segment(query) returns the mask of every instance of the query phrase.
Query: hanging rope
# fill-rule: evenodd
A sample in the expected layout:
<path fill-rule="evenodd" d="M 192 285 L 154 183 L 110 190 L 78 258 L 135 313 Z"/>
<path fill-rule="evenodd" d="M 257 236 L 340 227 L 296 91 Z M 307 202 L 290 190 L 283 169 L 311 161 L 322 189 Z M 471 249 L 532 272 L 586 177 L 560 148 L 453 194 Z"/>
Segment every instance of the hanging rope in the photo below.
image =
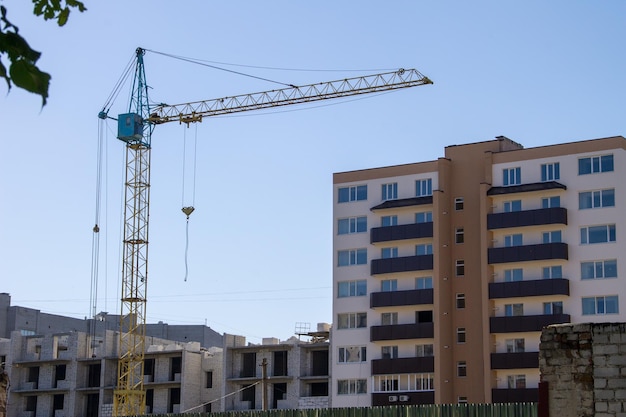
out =
<path fill-rule="evenodd" d="M 186 163 L 187 159 L 186 144 L 187 140 L 186 133 L 184 134 L 183 145 L 183 154 L 182 197 L 182 211 L 186 216 L 185 256 L 185 272 L 184 281 L 187 281 L 189 269 L 188 266 L 189 231 L 189 219 L 194 210 L 195 200 L 195 193 L 197 158 L 197 124 L 195 130 L 193 157 L 192 194 L 192 206 L 185 206 L 185 195 L 186 189 L 185 185 L 186 171 Z"/>

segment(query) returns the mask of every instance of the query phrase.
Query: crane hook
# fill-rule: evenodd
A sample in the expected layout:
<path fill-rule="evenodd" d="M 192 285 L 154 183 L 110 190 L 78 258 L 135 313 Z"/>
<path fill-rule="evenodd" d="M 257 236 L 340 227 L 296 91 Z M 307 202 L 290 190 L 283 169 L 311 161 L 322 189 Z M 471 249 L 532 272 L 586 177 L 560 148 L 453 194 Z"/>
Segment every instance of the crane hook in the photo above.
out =
<path fill-rule="evenodd" d="M 190 207 L 184 207 L 183 206 L 182 211 L 187 217 L 188 220 L 189 218 L 189 217 L 195 209 L 193 206 L 188 206 Z"/>

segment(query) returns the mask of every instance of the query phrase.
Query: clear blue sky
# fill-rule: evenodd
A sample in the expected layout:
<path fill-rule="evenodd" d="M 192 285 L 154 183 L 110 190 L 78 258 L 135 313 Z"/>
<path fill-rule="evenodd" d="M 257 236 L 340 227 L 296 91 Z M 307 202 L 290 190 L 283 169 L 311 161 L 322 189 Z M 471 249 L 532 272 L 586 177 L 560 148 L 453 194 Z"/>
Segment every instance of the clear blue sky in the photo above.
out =
<path fill-rule="evenodd" d="M 82 317 L 89 315 L 92 238 L 95 211 L 98 114 L 136 48 L 242 66 L 221 65 L 226 68 L 292 84 L 306 84 L 402 67 L 418 69 L 436 84 L 352 100 L 211 119 L 189 129 L 173 124 L 158 126 L 153 136 L 148 301 L 148 320 L 180 324 L 207 324 L 217 331 L 244 335 L 254 343 L 265 337 L 289 338 L 297 322 L 332 322 L 332 173 L 435 159 L 443 155 L 444 146 L 486 140 L 502 134 L 529 147 L 625 134 L 626 3 L 621 1 L 366 1 L 227 1 L 86 1 L 88 12 L 73 14 L 64 29 L 33 16 L 28 1 L 3 0 L 10 17 L 34 48 L 43 52 L 39 67 L 52 74 L 49 104 L 42 109 L 39 97 L 0 84 L 0 291 L 11 293 L 14 304 L 38 308 L 45 312 Z M 152 101 L 176 103 L 275 89 L 277 85 L 147 53 L 144 62 Z M 97 309 L 118 313 L 123 145 L 116 139 L 113 121 L 105 127 L 106 142 L 99 284 Z M 183 188 L 183 142 L 198 139 L 195 199 L 189 172 Z M 185 283 L 185 219 L 180 207 L 193 204 L 196 208 L 189 221 L 188 281 Z M 126 85 L 111 111 L 112 117 L 127 110 L 130 86 Z"/>

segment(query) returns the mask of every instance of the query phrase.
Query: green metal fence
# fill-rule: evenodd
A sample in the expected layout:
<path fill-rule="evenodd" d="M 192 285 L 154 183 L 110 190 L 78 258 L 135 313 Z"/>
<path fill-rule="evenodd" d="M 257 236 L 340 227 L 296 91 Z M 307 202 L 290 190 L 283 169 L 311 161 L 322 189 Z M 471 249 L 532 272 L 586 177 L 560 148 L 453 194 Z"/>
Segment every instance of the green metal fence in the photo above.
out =
<path fill-rule="evenodd" d="M 244 417 L 538 417 L 537 403 L 512 403 L 498 404 L 469 404 L 435 405 L 399 406 L 379 407 L 341 408 L 313 409 L 294 409 L 259 411 L 255 410 L 203 413 L 168 414 L 158 415 L 153 413 L 150 417 Z"/>

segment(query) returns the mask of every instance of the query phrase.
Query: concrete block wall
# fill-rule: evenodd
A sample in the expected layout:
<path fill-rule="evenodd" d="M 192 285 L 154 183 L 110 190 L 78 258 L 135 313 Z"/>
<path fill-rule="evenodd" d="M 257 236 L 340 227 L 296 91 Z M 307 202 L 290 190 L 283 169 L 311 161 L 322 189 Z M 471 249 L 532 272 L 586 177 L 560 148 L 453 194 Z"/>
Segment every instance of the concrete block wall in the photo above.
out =
<path fill-rule="evenodd" d="M 542 332 L 539 357 L 539 364 L 542 382 L 547 383 L 548 389 L 548 407 L 550 416 L 611 417 L 626 417 L 626 323 L 585 323 L 581 324 L 568 324 L 547 326 Z"/>

